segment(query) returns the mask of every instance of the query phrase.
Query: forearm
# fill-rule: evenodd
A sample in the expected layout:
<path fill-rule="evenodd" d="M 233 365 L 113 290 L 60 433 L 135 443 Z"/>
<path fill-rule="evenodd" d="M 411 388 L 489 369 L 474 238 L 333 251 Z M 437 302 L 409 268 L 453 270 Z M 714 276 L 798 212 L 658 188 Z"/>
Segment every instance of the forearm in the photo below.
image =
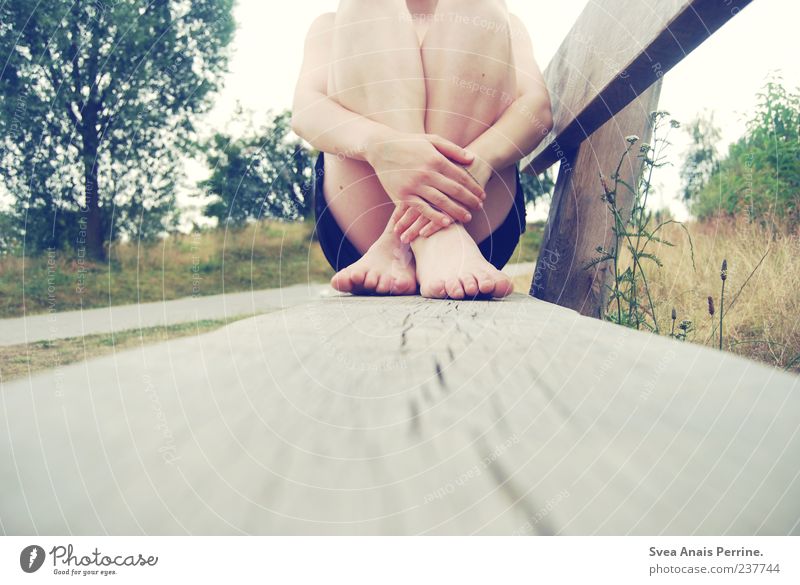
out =
<path fill-rule="evenodd" d="M 346 109 L 323 93 L 310 91 L 296 96 L 293 108 L 292 125 L 294 132 L 320 151 L 363 161 L 367 160 L 369 150 L 381 142 L 389 140 L 396 132 L 387 126 Z"/>
<path fill-rule="evenodd" d="M 465 148 L 476 155 L 476 161 L 477 171 L 485 175 L 486 182 L 491 174 L 515 163 L 532 151 L 543 139 L 552 127 L 552 116 L 548 92 L 525 93 L 511 103 L 498 120 Z"/>

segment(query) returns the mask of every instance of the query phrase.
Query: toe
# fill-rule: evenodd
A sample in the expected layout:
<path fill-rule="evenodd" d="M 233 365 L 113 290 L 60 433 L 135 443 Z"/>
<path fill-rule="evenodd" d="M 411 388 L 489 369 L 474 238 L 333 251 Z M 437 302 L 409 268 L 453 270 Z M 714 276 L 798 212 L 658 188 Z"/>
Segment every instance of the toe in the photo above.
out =
<path fill-rule="evenodd" d="M 420 294 L 424 297 L 441 299 L 446 297 L 445 284 L 443 280 L 434 280 L 421 286 Z"/>
<path fill-rule="evenodd" d="M 489 295 L 494 293 L 495 285 L 495 280 L 489 273 L 485 271 L 481 271 L 475 275 L 478 282 L 479 290 L 481 294 Z"/>
<path fill-rule="evenodd" d="M 379 278 L 379 273 L 373 270 L 369 270 L 366 275 L 363 284 L 364 289 L 370 291 L 374 291 L 378 284 Z"/>
<path fill-rule="evenodd" d="M 464 290 L 460 280 L 456 279 L 451 279 L 446 282 L 445 287 L 447 294 L 447 296 L 453 299 L 459 300 L 464 298 Z"/>
<path fill-rule="evenodd" d="M 388 294 L 391 289 L 392 285 L 392 277 L 388 274 L 381 274 L 379 277 L 378 282 L 375 288 L 375 292 L 379 294 Z"/>
<path fill-rule="evenodd" d="M 413 288 L 415 284 L 410 278 L 404 277 L 395 278 L 392 285 L 391 294 L 398 295 L 402 295 L 411 294 Z"/>
<path fill-rule="evenodd" d="M 347 293 L 352 291 L 352 284 L 349 272 L 348 270 L 342 270 L 335 274 L 331 279 L 330 283 L 333 288 L 337 291 Z"/>
<path fill-rule="evenodd" d="M 473 274 L 469 274 L 461 277 L 461 282 L 466 296 L 471 298 L 476 296 L 479 292 L 479 287 L 476 279 Z"/>
<path fill-rule="evenodd" d="M 494 297 L 501 298 L 507 296 L 513 292 L 513 284 L 510 278 L 501 272 L 498 272 L 495 282 L 494 293 Z"/>
<path fill-rule="evenodd" d="M 364 269 L 356 268 L 349 272 L 349 277 L 351 285 L 351 291 L 356 292 L 363 289 L 364 285 L 364 281 L 366 276 L 366 272 Z"/>

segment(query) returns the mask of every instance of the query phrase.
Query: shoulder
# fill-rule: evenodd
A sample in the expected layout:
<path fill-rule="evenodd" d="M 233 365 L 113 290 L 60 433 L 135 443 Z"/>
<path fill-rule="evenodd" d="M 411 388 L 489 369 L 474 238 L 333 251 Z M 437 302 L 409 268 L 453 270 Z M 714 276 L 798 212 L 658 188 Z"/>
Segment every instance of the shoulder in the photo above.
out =
<path fill-rule="evenodd" d="M 307 36 L 310 40 L 313 37 L 328 33 L 334 28 L 336 13 L 332 12 L 327 12 L 316 17 L 308 29 Z"/>
<path fill-rule="evenodd" d="M 509 12 L 509 23 L 510 33 L 513 41 L 518 43 L 523 42 L 526 44 L 530 44 L 530 36 L 527 28 L 523 21 L 515 14 Z"/>

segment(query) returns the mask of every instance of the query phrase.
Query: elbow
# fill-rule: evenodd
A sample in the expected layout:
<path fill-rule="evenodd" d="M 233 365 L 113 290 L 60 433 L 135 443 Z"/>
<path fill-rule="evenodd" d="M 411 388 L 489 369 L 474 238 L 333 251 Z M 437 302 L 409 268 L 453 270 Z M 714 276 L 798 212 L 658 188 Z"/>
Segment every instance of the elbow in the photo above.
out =
<path fill-rule="evenodd" d="M 520 96 L 517 101 L 519 110 L 527 120 L 530 126 L 530 131 L 532 138 L 537 142 L 552 131 L 554 123 L 550 99 L 547 92 L 531 92 Z"/>
<path fill-rule="evenodd" d="M 540 125 L 542 136 L 549 134 L 552 131 L 554 123 L 551 102 L 548 94 L 545 93 L 544 98 L 540 101 L 536 116 L 538 124 Z"/>
<path fill-rule="evenodd" d="M 303 114 L 299 113 L 296 107 L 293 107 L 290 123 L 291 128 L 294 133 L 298 136 L 305 139 L 305 117 Z"/>

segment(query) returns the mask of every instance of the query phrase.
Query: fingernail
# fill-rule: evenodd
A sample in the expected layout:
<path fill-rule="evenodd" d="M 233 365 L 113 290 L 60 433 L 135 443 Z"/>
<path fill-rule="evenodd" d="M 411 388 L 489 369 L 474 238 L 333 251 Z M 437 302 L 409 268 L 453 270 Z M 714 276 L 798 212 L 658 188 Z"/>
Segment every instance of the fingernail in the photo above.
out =
<path fill-rule="evenodd" d="M 451 221 L 450 218 L 446 217 L 442 219 L 442 224 L 446 226 L 450 225 Z"/>
<path fill-rule="evenodd" d="M 484 205 L 482 201 L 480 202 L 479 202 L 478 206 L 481 210 L 484 206 Z"/>
<path fill-rule="evenodd" d="M 466 222 L 467 222 L 471 221 L 472 217 L 471 214 L 467 213 L 464 216 Z"/>

